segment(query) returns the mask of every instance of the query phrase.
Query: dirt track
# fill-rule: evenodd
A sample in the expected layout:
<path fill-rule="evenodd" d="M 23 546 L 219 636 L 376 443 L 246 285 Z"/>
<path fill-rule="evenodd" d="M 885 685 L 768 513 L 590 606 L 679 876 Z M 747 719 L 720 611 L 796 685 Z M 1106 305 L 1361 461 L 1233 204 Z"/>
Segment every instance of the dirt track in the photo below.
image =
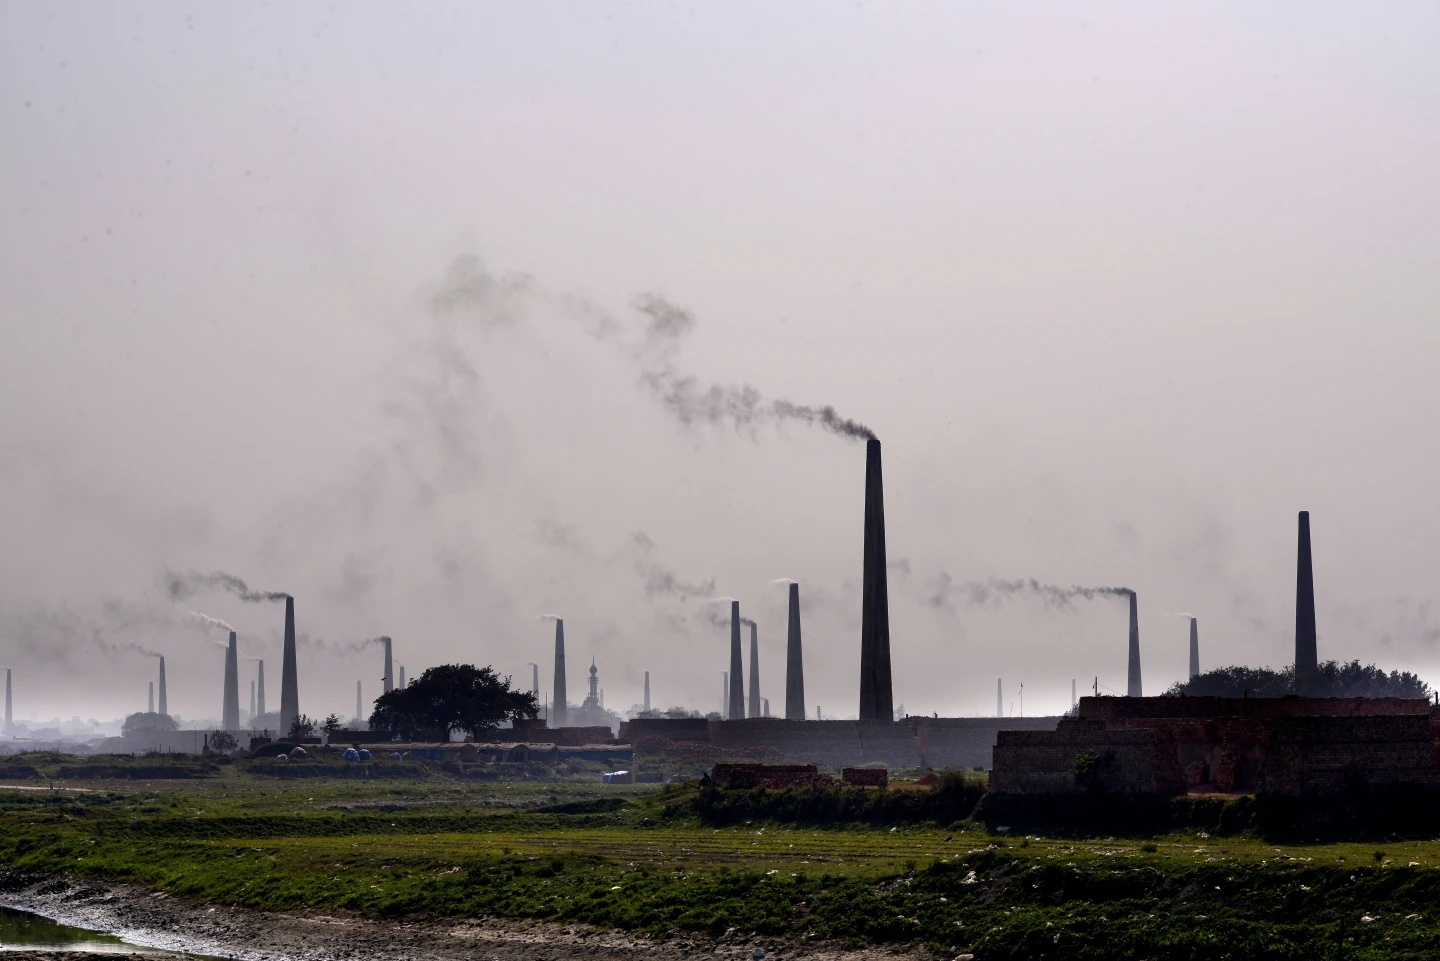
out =
<path fill-rule="evenodd" d="M 673 961 L 705 955 L 733 961 L 750 961 L 756 948 L 764 948 L 767 961 L 929 961 L 929 953 L 883 949 L 844 950 L 833 945 L 778 942 L 771 939 L 680 937 L 650 939 L 573 924 L 489 919 L 380 922 L 351 916 L 303 913 L 275 914 L 233 908 L 196 906 L 161 894 L 122 886 L 60 880 L 25 882 L 0 872 L 0 905 L 40 914 L 71 925 L 116 934 L 133 943 L 168 950 L 255 961 L 405 961 L 485 958 L 497 961 L 570 961 L 580 954 L 601 961 L 642 958 L 646 961 Z M 50 959 L 53 952 L 36 952 L 5 957 Z M 67 954 L 62 961 L 77 961 L 79 955 Z"/>

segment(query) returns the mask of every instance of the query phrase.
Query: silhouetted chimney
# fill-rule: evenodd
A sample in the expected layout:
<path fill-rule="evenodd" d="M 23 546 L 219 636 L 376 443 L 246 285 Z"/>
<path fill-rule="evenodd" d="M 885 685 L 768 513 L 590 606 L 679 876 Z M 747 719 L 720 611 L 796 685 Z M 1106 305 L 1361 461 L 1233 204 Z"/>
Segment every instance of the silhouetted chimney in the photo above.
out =
<path fill-rule="evenodd" d="M 730 679 L 729 696 L 727 711 L 729 719 L 743 719 L 746 715 L 743 673 L 740 614 L 738 601 L 732 601 L 731 612 L 731 659 L 729 675 Z"/>
<path fill-rule="evenodd" d="M 162 715 L 168 715 L 168 706 L 166 676 L 166 666 L 164 656 L 159 656 L 158 684 L 158 712 Z"/>
<path fill-rule="evenodd" d="M 888 589 L 880 441 L 871 437 L 867 442 L 864 530 L 864 552 L 859 719 L 893 721 L 893 705 L 888 608 Z"/>
<path fill-rule="evenodd" d="M 1129 594 L 1129 636 L 1127 697 L 1142 697 L 1141 667 L 1138 625 L 1137 594 L 1132 590 Z"/>
<path fill-rule="evenodd" d="M 1197 618 L 1191 617 L 1190 622 L 1190 642 L 1189 665 L 1189 675 L 1192 680 L 1201 673 L 1199 663 L 1198 622 Z"/>
<path fill-rule="evenodd" d="M 249 718 L 252 728 L 257 716 L 256 687 L 256 682 L 252 680 L 250 686 Z"/>
<path fill-rule="evenodd" d="M 4 725 L 6 731 L 12 730 L 13 725 L 12 677 L 12 672 L 10 668 L 6 668 L 5 702 Z"/>
<path fill-rule="evenodd" d="M 356 689 L 356 704 L 354 716 L 358 724 L 363 718 L 362 684 L 362 680 L 357 680 Z"/>
<path fill-rule="evenodd" d="M 801 622 L 798 583 L 791 583 L 789 587 L 787 657 L 785 717 L 790 720 L 806 720 L 804 685 Z"/>
<path fill-rule="evenodd" d="M 298 679 L 296 637 L 293 597 L 286 596 L 282 674 L 282 680 L 279 736 L 286 737 L 300 714 L 298 695 Z"/>
<path fill-rule="evenodd" d="M 388 694 L 394 689 L 393 680 L 394 676 L 393 669 L 393 643 L 391 638 L 383 635 L 380 639 L 383 649 L 382 694 Z"/>
<path fill-rule="evenodd" d="M 1076 679 L 1072 678 L 1072 709 L 1076 708 L 1078 704 L 1077 688 Z"/>
<path fill-rule="evenodd" d="M 400 665 L 399 672 L 399 686 L 402 690 L 407 686 L 405 669 L 404 665 Z"/>
<path fill-rule="evenodd" d="M 153 714 L 155 707 L 155 685 L 154 681 L 148 681 L 148 688 L 147 713 Z"/>
<path fill-rule="evenodd" d="M 1318 671 L 1317 633 L 1309 511 L 1300 511 L 1299 516 L 1295 650 L 1296 694 L 1313 697 Z"/>
<path fill-rule="evenodd" d="M 761 709 L 761 700 L 759 688 L 758 645 L 758 630 L 756 624 L 752 621 L 750 627 L 750 654 L 749 685 L 748 698 L 749 696 L 748 716 L 753 717 L 763 716 Z"/>
<path fill-rule="evenodd" d="M 261 659 L 257 664 L 258 675 L 256 684 L 257 696 L 257 716 L 267 714 L 266 704 L 265 687 L 264 662 Z"/>
<path fill-rule="evenodd" d="M 650 692 L 650 678 L 648 670 L 644 672 L 643 706 L 643 710 L 648 713 L 651 709 Z"/>
<path fill-rule="evenodd" d="M 539 693 L 538 682 L 538 663 L 532 662 L 532 684 L 531 693 L 538 697 Z"/>
<path fill-rule="evenodd" d="M 997 701 L 996 718 L 1004 718 L 1003 702 L 1002 679 L 997 677 Z"/>
<path fill-rule="evenodd" d="M 227 731 L 239 730 L 238 656 L 237 634 L 232 631 L 229 635 L 229 641 L 225 658 L 223 700 L 222 705 L 221 728 Z"/>
<path fill-rule="evenodd" d="M 550 727 L 564 726 L 567 721 L 567 703 L 565 652 L 563 619 L 557 618 L 555 632 L 554 700 L 551 709 Z"/>

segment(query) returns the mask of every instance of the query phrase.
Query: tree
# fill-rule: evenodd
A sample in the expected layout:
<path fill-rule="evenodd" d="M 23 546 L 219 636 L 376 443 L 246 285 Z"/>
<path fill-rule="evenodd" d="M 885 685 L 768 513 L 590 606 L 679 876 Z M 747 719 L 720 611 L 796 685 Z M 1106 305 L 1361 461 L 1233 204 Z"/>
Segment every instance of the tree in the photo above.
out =
<path fill-rule="evenodd" d="M 211 752 L 228 753 L 238 748 L 238 742 L 234 735 L 227 731 L 217 730 L 211 733 L 208 738 L 208 745 Z"/>
<path fill-rule="evenodd" d="M 512 689 L 510 677 L 500 678 L 489 665 L 483 668 L 457 664 L 431 667 L 402 689 L 395 689 L 377 698 L 369 723 L 371 730 L 383 731 L 407 740 L 448 741 L 453 733 L 460 732 L 478 740 L 492 736 L 501 722 L 536 718 L 539 713 L 535 695 Z"/>
<path fill-rule="evenodd" d="M 127 716 L 122 725 L 122 736 L 128 736 L 143 731 L 156 731 L 169 732 L 178 730 L 178 724 L 171 715 L 154 712 L 139 712 Z"/>
<path fill-rule="evenodd" d="M 343 723 L 337 714 L 333 713 L 326 717 L 322 725 L 322 729 L 326 735 L 332 738 L 343 729 Z"/>
<path fill-rule="evenodd" d="M 300 714 L 294 720 L 287 735 L 289 740 L 294 741 L 315 736 L 316 722 L 304 714 Z"/>
<path fill-rule="evenodd" d="M 1424 698 L 1430 695 L 1429 685 L 1412 672 L 1386 671 L 1374 665 L 1361 665 L 1357 659 L 1347 663 L 1331 660 L 1319 664 L 1313 695 L 1319 697 Z M 1188 695 L 1238 698 L 1244 696 L 1264 698 L 1288 696 L 1295 693 L 1294 667 L 1290 665 L 1280 670 L 1234 666 L 1216 669 L 1174 685 L 1164 693 L 1168 696 Z"/>

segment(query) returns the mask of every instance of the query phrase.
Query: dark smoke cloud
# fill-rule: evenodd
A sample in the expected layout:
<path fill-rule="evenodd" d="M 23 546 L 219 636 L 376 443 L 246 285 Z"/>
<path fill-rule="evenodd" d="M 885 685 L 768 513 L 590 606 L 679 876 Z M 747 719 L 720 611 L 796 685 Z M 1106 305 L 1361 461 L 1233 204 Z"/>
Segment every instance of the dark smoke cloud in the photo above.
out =
<path fill-rule="evenodd" d="M 165 587 L 172 601 L 180 601 L 190 598 L 201 590 L 218 588 L 227 591 L 246 603 L 285 601 L 290 595 L 285 591 L 259 591 L 251 589 L 244 580 L 234 575 L 223 572 L 200 573 L 192 571 L 186 574 L 168 572 L 164 578 Z"/>
<path fill-rule="evenodd" d="M 1128 598 L 1133 592 L 1130 588 L 1103 586 L 1095 587 L 1077 586 L 1065 587 L 1040 582 L 1033 578 L 1007 580 L 995 577 L 981 581 L 955 582 L 948 573 L 940 572 L 926 587 L 924 602 L 933 608 L 953 611 L 960 605 L 997 607 L 1012 599 L 1038 600 L 1047 607 L 1058 609 L 1070 609 L 1076 601 L 1110 597 Z"/>
<path fill-rule="evenodd" d="M 642 530 L 633 535 L 632 544 L 637 554 L 636 569 L 644 581 L 644 591 L 648 599 L 668 598 L 684 602 L 691 600 L 707 600 L 715 595 L 716 589 L 715 578 L 698 581 L 688 581 L 681 578 L 673 571 L 663 565 L 654 557 L 656 544 Z"/>
<path fill-rule="evenodd" d="M 37 605 L 23 610 L 8 609 L 0 612 L 0 634 L 26 661 L 41 665 L 66 664 L 76 655 L 98 654 L 107 657 L 135 654 L 148 657 L 160 657 L 159 652 L 135 642 L 114 640 L 112 634 L 133 627 L 133 617 L 127 617 L 124 622 L 111 623 L 112 612 L 125 606 L 120 602 L 102 604 L 102 620 L 79 614 L 65 604 L 52 608 Z"/>

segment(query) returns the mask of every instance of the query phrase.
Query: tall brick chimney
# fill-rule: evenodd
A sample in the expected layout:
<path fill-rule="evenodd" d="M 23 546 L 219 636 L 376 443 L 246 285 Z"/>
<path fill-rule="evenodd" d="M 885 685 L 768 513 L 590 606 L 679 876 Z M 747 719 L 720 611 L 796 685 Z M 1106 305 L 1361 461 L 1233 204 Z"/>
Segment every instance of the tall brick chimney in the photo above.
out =
<path fill-rule="evenodd" d="M 806 720 L 803 668 L 802 637 L 798 582 L 789 585 L 786 691 L 785 716 L 787 720 Z"/>
<path fill-rule="evenodd" d="M 6 668 L 5 701 L 4 726 L 5 731 L 11 730 L 13 726 L 12 674 L 11 668 Z"/>
<path fill-rule="evenodd" d="M 1191 617 L 1190 622 L 1189 675 L 1192 679 L 1201 674 L 1199 663 L 1198 618 Z"/>
<path fill-rule="evenodd" d="M 359 721 L 363 718 L 362 681 L 357 679 L 356 692 L 356 704 L 354 717 Z"/>
<path fill-rule="evenodd" d="M 250 686 L 250 693 L 249 712 L 250 726 L 253 728 L 257 714 L 256 691 L 256 682 L 252 680 Z"/>
<path fill-rule="evenodd" d="M 257 691 L 257 716 L 263 715 L 267 714 L 265 688 L 264 661 L 260 660 L 257 664 L 257 669 L 258 673 L 256 685 Z"/>
<path fill-rule="evenodd" d="M 293 597 L 286 596 L 285 613 L 280 714 L 280 728 L 278 735 L 283 738 L 287 736 L 293 724 L 300 715 L 298 690 L 297 648 Z"/>
<path fill-rule="evenodd" d="M 997 699 L 996 718 L 1004 718 L 1002 682 L 1002 678 L 997 678 Z"/>
<path fill-rule="evenodd" d="M 158 713 L 162 715 L 168 715 L 167 683 L 166 682 L 166 665 L 164 656 L 159 656 L 158 683 Z"/>
<path fill-rule="evenodd" d="M 741 631 L 739 601 L 731 601 L 731 645 L 729 697 L 727 710 L 729 719 L 742 719 L 746 717 L 746 709 L 743 673 Z"/>
<path fill-rule="evenodd" d="M 567 703 L 565 649 L 563 619 L 557 618 L 555 632 L 554 675 L 554 693 L 548 726 L 553 728 L 563 726 L 567 723 Z"/>
<path fill-rule="evenodd" d="M 649 672 L 648 670 L 644 672 L 643 707 L 643 710 L 647 712 L 651 710 L 650 693 L 650 679 Z"/>
<path fill-rule="evenodd" d="M 1129 640 L 1127 697 L 1142 697 L 1141 667 L 1138 623 L 1137 594 L 1132 590 L 1129 594 Z"/>
<path fill-rule="evenodd" d="M 748 717 L 763 717 L 761 702 L 759 677 L 759 662 L 757 628 L 756 624 L 752 621 L 750 627 L 750 656 L 748 702 Z"/>
<path fill-rule="evenodd" d="M 235 731 L 240 729 L 239 716 L 238 657 L 237 634 L 232 631 L 229 635 L 229 641 L 225 656 L 223 701 L 222 705 L 221 728 L 226 731 Z"/>
<path fill-rule="evenodd" d="M 1302 696 L 1313 696 L 1318 673 L 1317 635 L 1309 511 L 1300 511 L 1299 516 L 1295 649 L 1296 693 Z"/>
<path fill-rule="evenodd" d="M 393 640 L 388 636 L 381 636 L 380 641 L 382 645 L 383 660 L 382 675 L 382 693 L 390 693 L 394 687 Z"/>
<path fill-rule="evenodd" d="M 859 714 L 860 720 L 894 720 L 891 668 L 883 491 L 880 442 L 872 437 L 867 442 L 864 529 L 864 552 Z"/>
<path fill-rule="evenodd" d="M 148 687 L 147 713 L 153 714 L 155 707 L 155 681 L 149 681 Z"/>

